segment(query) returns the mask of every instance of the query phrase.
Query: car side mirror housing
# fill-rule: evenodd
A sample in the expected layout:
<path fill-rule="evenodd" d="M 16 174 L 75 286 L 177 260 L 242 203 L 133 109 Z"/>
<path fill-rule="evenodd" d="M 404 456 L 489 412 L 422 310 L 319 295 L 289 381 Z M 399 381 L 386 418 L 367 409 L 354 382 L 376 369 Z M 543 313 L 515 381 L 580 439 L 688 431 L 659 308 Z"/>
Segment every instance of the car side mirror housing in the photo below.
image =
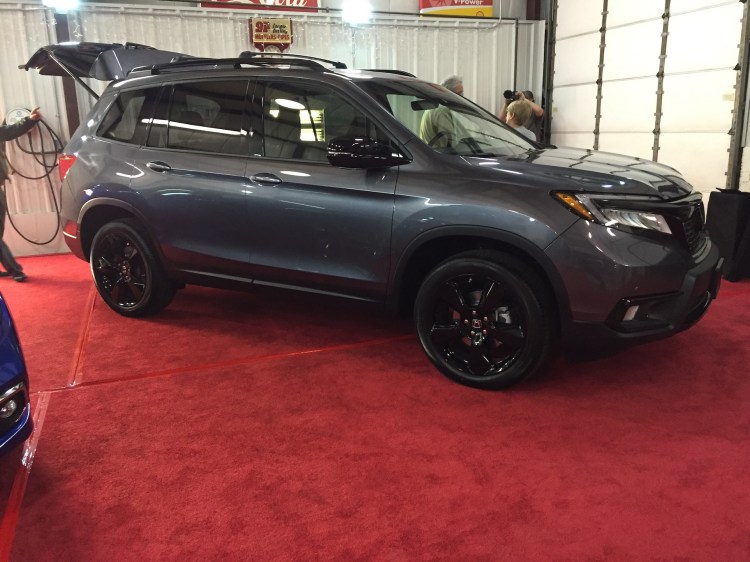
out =
<path fill-rule="evenodd" d="M 389 145 L 377 141 L 368 137 L 338 137 L 329 142 L 327 148 L 327 156 L 330 163 L 335 167 L 365 169 L 383 168 L 401 165 L 411 162 L 411 159 Z"/>

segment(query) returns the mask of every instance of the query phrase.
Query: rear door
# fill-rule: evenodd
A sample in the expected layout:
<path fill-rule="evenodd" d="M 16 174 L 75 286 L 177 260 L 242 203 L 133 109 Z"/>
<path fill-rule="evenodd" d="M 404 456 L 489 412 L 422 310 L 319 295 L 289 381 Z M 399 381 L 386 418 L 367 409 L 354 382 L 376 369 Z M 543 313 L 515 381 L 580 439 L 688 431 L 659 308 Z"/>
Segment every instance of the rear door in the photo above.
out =
<path fill-rule="evenodd" d="M 228 79 L 174 83 L 165 87 L 153 117 L 146 145 L 138 151 L 136 162 L 139 174 L 132 179 L 131 187 L 142 199 L 142 207 L 168 260 L 181 270 L 214 275 L 245 276 L 248 256 L 247 239 L 246 180 L 245 171 L 251 140 L 248 133 L 247 99 L 251 83 L 246 79 Z"/>
<path fill-rule="evenodd" d="M 388 137 L 341 91 L 314 80 L 270 79 L 259 83 L 253 102 L 254 136 L 262 136 L 263 144 L 250 158 L 247 173 L 251 185 L 248 189 L 248 249 L 257 282 L 297 285 L 358 297 L 378 299 L 383 297 L 388 277 L 390 241 L 398 168 L 370 170 L 335 168 L 327 160 L 327 142 L 339 136 L 367 136 L 389 143 Z"/>

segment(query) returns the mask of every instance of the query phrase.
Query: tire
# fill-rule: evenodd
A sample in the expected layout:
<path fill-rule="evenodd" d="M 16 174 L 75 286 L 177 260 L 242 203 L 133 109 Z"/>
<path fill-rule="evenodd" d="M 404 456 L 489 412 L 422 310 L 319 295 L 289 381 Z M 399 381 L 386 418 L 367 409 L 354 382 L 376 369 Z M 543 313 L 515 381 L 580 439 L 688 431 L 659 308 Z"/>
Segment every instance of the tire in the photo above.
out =
<path fill-rule="evenodd" d="M 549 289 L 532 269 L 514 257 L 493 251 L 476 251 L 459 254 L 440 264 L 426 276 L 417 294 L 414 312 L 414 319 L 419 340 L 427 356 L 440 371 L 459 383 L 476 388 L 496 390 L 518 383 L 533 374 L 545 361 L 550 352 L 556 323 Z"/>
<path fill-rule="evenodd" d="M 121 315 L 131 317 L 141 317 L 157 313 L 167 306 L 173 299 L 176 292 L 176 285 L 168 279 L 140 224 L 134 219 L 120 219 L 104 225 L 95 235 L 91 245 L 90 258 L 91 271 L 97 290 L 106 304 Z"/>

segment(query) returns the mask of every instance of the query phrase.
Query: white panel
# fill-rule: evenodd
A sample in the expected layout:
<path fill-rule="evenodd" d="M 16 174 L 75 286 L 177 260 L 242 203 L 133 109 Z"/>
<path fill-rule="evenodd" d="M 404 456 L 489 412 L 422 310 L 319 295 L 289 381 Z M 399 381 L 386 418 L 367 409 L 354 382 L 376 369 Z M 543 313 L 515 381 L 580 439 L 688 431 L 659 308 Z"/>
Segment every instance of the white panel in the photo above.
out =
<path fill-rule="evenodd" d="M 517 55 L 518 67 L 518 76 L 515 90 L 531 90 L 535 95 L 535 99 L 544 105 L 542 98 L 543 94 L 544 62 L 544 40 L 545 26 L 543 22 L 533 23 L 521 23 L 518 28 L 518 51 Z M 499 91 L 507 88 L 498 88 Z"/>
<path fill-rule="evenodd" d="M 733 2 L 733 0 L 671 0 L 670 11 L 673 15 L 681 13 L 713 7 L 723 4 L 729 4 Z"/>
<path fill-rule="evenodd" d="M 667 56 L 665 62 L 665 73 L 685 72 L 705 69 L 732 68 L 737 64 L 739 55 L 738 46 L 741 28 L 742 5 L 739 1 L 732 4 L 671 17 L 669 24 L 669 35 L 667 43 Z"/>
<path fill-rule="evenodd" d="M 601 34 L 599 32 L 557 41 L 555 48 L 555 69 L 554 80 L 555 86 L 561 86 L 594 82 L 598 79 L 598 69 L 600 52 Z"/>
<path fill-rule="evenodd" d="M 725 133 L 662 133 L 659 140 L 660 146 L 658 161 L 678 169 L 693 186 L 707 194 L 718 187 L 724 188 L 726 181 L 726 174 L 728 166 L 728 152 L 730 137 Z"/>
<path fill-rule="evenodd" d="M 609 0 L 608 5 L 607 25 L 608 29 L 620 25 L 652 19 L 659 19 L 659 24 L 661 27 L 661 19 L 666 3 L 662 0 Z M 674 6 L 680 0 L 673 0 L 671 5 Z"/>
<path fill-rule="evenodd" d="M 558 88 L 554 92 L 552 115 L 551 131 L 560 133 L 583 132 L 589 132 L 593 133 L 595 126 L 596 100 L 597 88 L 595 84 Z"/>
<path fill-rule="evenodd" d="M 594 144 L 594 137 L 593 133 L 571 133 L 559 134 L 554 132 L 554 129 L 552 132 L 551 143 L 559 147 L 572 147 L 588 149 L 592 149 Z"/>
<path fill-rule="evenodd" d="M 659 80 L 655 77 L 609 82 L 605 82 L 602 87 L 602 100 L 601 109 L 600 132 L 646 132 L 653 133 L 655 124 L 656 94 Z"/>
<path fill-rule="evenodd" d="M 669 76 L 664 77 L 663 113 L 661 124 L 661 132 L 691 132 L 698 131 L 726 133 L 731 128 L 736 74 L 734 70 L 726 70 Z"/>
<path fill-rule="evenodd" d="M 605 40 L 606 46 L 604 53 L 604 64 L 603 79 L 608 80 L 636 77 L 655 76 L 659 69 L 659 57 L 661 46 L 661 36 L 663 27 L 661 21 L 650 21 L 642 23 L 614 29 L 608 29 Z"/>
<path fill-rule="evenodd" d="M 597 31 L 601 28 L 602 20 L 603 0 L 558 0 L 556 37 L 558 41 L 564 38 L 576 35 Z"/>
<path fill-rule="evenodd" d="M 599 150 L 634 156 L 645 159 L 651 160 L 653 156 L 653 151 L 654 137 L 653 133 L 600 133 L 599 138 Z"/>

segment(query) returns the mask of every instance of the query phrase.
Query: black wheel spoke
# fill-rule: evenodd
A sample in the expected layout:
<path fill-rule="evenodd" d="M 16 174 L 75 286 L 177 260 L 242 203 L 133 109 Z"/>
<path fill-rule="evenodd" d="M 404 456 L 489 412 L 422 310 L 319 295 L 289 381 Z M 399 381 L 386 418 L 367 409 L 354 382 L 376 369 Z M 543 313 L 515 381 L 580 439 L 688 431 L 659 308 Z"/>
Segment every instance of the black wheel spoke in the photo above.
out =
<path fill-rule="evenodd" d="M 133 300 L 136 302 L 140 301 L 144 293 L 145 285 L 141 283 L 137 283 L 132 280 L 126 285 L 129 287 L 130 291 L 133 296 Z"/>
<path fill-rule="evenodd" d="M 494 325 L 488 332 L 490 337 L 500 342 L 505 346 L 513 350 L 520 349 L 524 344 L 526 339 L 522 328 L 518 325 Z"/>
<path fill-rule="evenodd" d="M 118 281 L 113 284 L 109 293 L 113 301 L 118 302 L 116 303 L 121 303 L 122 295 L 123 291 L 121 282 Z"/>
<path fill-rule="evenodd" d="M 104 276 L 109 276 L 116 273 L 116 268 L 103 257 L 100 257 L 97 261 L 96 269 Z"/>
<path fill-rule="evenodd" d="M 491 279 L 488 279 L 483 292 L 483 297 L 479 307 L 479 313 L 484 316 L 491 316 L 494 311 L 507 303 L 507 299 L 506 292 L 501 284 Z"/>
<path fill-rule="evenodd" d="M 472 373 L 476 376 L 484 375 L 492 366 L 492 362 L 487 356 L 484 350 L 479 346 L 472 346 L 469 356 L 468 365 Z"/>
<path fill-rule="evenodd" d="M 140 262 L 140 254 L 137 248 L 129 244 L 123 249 L 123 254 L 125 258 L 132 262 L 138 259 Z"/>
<path fill-rule="evenodd" d="M 455 324 L 451 325 L 439 325 L 435 324 L 432 328 L 430 335 L 431 340 L 438 345 L 444 346 L 462 338 L 465 334 L 465 329 L 460 326 Z"/>
<path fill-rule="evenodd" d="M 439 299 L 450 306 L 453 309 L 462 314 L 467 314 L 467 308 L 462 294 L 458 286 L 450 283 L 445 283 L 440 288 L 438 295 Z"/>
<path fill-rule="evenodd" d="M 121 258 L 121 249 L 122 241 L 117 237 L 112 235 L 105 238 L 105 247 L 102 253 L 112 257 L 113 261 L 119 261 Z"/>

